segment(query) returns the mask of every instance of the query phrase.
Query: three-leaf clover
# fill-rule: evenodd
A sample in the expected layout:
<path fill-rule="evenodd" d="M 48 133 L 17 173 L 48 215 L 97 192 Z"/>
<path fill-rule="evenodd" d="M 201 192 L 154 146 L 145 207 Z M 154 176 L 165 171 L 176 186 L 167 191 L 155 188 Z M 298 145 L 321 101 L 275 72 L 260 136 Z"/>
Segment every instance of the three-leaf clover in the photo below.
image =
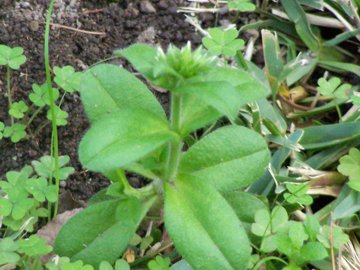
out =
<path fill-rule="evenodd" d="M 63 126 L 67 125 L 67 123 L 68 113 L 57 106 L 55 106 L 55 114 L 57 126 Z M 50 108 L 47 113 L 47 119 L 51 121 L 52 121 L 52 116 Z"/>
<path fill-rule="evenodd" d="M 242 49 L 244 45 L 244 41 L 241 39 L 237 39 L 238 35 L 238 31 L 235 29 L 223 30 L 219 28 L 212 28 L 208 30 L 209 36 L 202 39 L 204 45 L 212 54 L 218 55 L 222 54 L 225 56 L 235 56 L 238 50 Z"/>
<path fill-rule="evenodd" d="M 49 179 L 50 177 L 54 177 L 55 167 L 55 162 L 53 157 L 49 156 L 42 156 L 39 161 L 32 161 L 32 165 L 38 175 Z M 65 165 L 69 163 L 70 160 L 69 156 L 59 156 L 59 179 L 62 180 L 66 180 L 70 174 L 74 173 L 74 168 L 72 167 L 66 167 Z"/>
<path fill-rule="evenodd" d="M 24 113 L 27 112 L 28 108 L 24 101 L 18 101 L 20 102 L 15 102 L 11 104 L 11 106 L 9 110 L 9 114 L 15 118 L 20 119 L 24 117 Z"/>
<path fill-rule="evenodd" d="M 352 87 L 351 84 L 345 83 L 346 84 L 341 84 L 341 79 L 337 77 L 333 77 L 328 80 L 324 78 L 320 78 L 318 81 L 318 85 L 317 90 L 324 96 L 325 96 L 342 99 L 347 99 L 349 95 L 349 93 Z"/>
<path fill-rule="evenodd" d="M 3 137 L 8 138 L 10 138 L 13 143 L 17 143 L 18 142 L 22 139 L 26 137 L 26 130 L 25 132 L 26 127 L 25 125 L 18 123 L 16 123 L 11 126 L 5 127 L 3 134 Z"/>
<path fill-rule="evenodd" d="M 41 178 L 35 178 L 29 179 L 26 183 L 26 190 L 33 195 L 36 200 L 40 202 L 44 202 L 46 199 L 50 202 L 55 202 L 57 199 L 57 190 L 55 185 L 48 185 L 48 181 L 43 177 L 39 177 Z"/>
<path fill-rule="evenodd" d="M 0 188 L 7 194 L 7 198 L 1 198 L 0 202 L 1 216 L 7 216 L 11 215 L 14 220 L 19 220 L 23 218 L 26 214 L 34 205 L 34 200 L 28 197 L 28 193 L 25 188 L 26 183 L 28 180 L 28 178 L 32 171 L 31 167 L 28 166 L 23 168 L 20 172 L 11 171 L 6 174 L 7 181 L 0 181 Z"/>
<path fill-rule="evenodd" d="M 51 252 L 52 251 L 52 247 L 48 245 L 47 246 L 46 240 L 36 235 L 32 235 L 27 239 L 23 239 L 19 240 L 19 246 L 18 251 L 27 255 L 28 256 L 38 256 L 45 255 Z"/>
<path fill-rule="evenodd" d="M 242 12 L 254 11 L 256 8 L 256 6 L 253 2 L 252 4 L 252 0 L 228 0 L 228 7 L 230 10 L 234 10 Z"/>
<path fill-rule="evenodd" d="M 1 239 L 0 240 L 0 265 L 8 264 L 13 263 L 11 264 L 18 262 L 20 259 L 20 257 L 16 252 L 19 246 L 19 244 L 9 237 Z"/>
<path fill-rule="evenodd" d="M 46 105 L 50 105 L 50 100 L 47 86 L 48 85 L 44 84 L 40 86 L 37 84 L 33 84 L 32 87 L 33 91 L 34 92 L 29 95 L 29 98 L 36 106 L 41 107 L 45 106 Z M 55 102 L 57 100 L 59 96 L 59 92 L 58 89 L 54 88 L 52 88 L 53 98 Z"/>
<path fill-rule="evenodd" d="M 312 204 L 313 200 L 311 196 L 306 194 L 308 190 L 308 188 L 307 184 L 287 184 L 286 186 L 288 191 L 284 195 L 285 200 L 289 202 L 291 204 L 295 204 L 297 203 L 301 205 L 308 205 Z"/>
<path fill-rule="evenodd" d="M 5 124 L 4 123 L 0 121 L 0 141 L 3 137 L 3 132 L 5 128 Z"/>
<path fill-rule="evenodd" d="M 164 258 L 160 256 L 155 256 L 157 257 L 153 260 L 149 261 L 148 266 L 149 270 L 169 270 L 170 268 L 170 264 L 171 262 L 169 257 L 166 257 Z"/>
<path fill-rule="evenodd" d="M 58 86 L 62 88 L 67 92 L 71 93 L 75 91 L 78 91 L 80 87 L 80 78 L 82 74 L 83 73 L 77 72 L 75 72 L 75 69 L 71 66 L 65 66 L 61 68 L 59 67 L 54 67 L 54 72 L 56 76 L 55 76 L 54 80 Z"/>
<path fill-rule="evenodd" d="M 348 184 L 351 188 L 355 190 L 360 191 L 360 150 L 355 148 L 351 148 L 353 149 L 350 149 L 349 154 L 344 156 L 339 159 L 340 164 L 337 168 L 340 173 L 349 177 L 349 181 Z"/>
<path fill-rule="evenodd" d="M 4 65 L 8 66 L 12 69 L 16 70 L 20 68 L 20 66 L 26 62 L 26 58 L 23 54 L 24 50 L 20 47 L 11 48 L 7 46 L 3 45 L 0 45 L 0 65 Z"/>
<path fill-rule="evenodd" d="M 277 206 L 272 210 L 271 215 L 267 209 L 262 209 L 258 210 L 255 214 L 255 223 L 253 223 L 251 229 L 252 233 L 256 235 L 261 237 L 269 235 L 278 231 L 287 224 L 288 220 L 288 215 L 285 209 L 281 206 Z"/>

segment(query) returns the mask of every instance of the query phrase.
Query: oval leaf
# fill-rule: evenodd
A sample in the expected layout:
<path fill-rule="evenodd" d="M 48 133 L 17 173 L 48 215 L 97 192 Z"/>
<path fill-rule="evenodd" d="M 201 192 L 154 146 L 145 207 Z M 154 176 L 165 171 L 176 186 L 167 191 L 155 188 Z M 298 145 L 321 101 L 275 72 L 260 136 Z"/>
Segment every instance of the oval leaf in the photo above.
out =
<path fill-rule="evenodd" d="M 263 174 L 270 159 L 270 155 L 265 140 L 257 133 L 249 129 L 238 126 L 227 127 L 221 128 L 203 138 L 192 146 L 183 156 L 180 163 L 180 172 L 187 173 L 194 175 L 198 178 L 211 184 L 221 191 L 224 192 L 242 188 L 250 184 L 256 180 Z"/>
<path fill-rule="evenodd" d="M 79 157 L 82 164 L 90 170 L 102 172 L 109 171 L 131 163 L 137 160 L 151 152 L 167 142 L 175 135 L 169 130 L 167 122 L 163 120 L 156 115 L 149 111 L 145 110 L 128 108 L 118 111 L 95 122 L 83 138 L 80 144 L 79 151 Z"/>
<path fill-rule="evenodd" d="M 133 236 L 142 218 L 142 213 L 141 204 L 139 200 L 135 198 L 130 198 L 125 200 L 114 200 L 98 203 L 90 206 L 73 217 L 62 227 L 55 241 L 54 252 L 59 255 L 69 257 L 72 261 L 81 260 L 85 263 L 98 267 L 102 261 L 107 261 L 113 264 L 127 247 L 129 242 Z"/>
<path fill-rule="evenodd" d="M 165 184 L 165 224 L 170 236 L 173 240 L 177 249 L 191 266 L 195 269 L 205 269 L 210 270 L 245 269 L 250 258 L 251 250 L 250 245 L 245 231 L 235 213 L 218 191 L 211 186 L 195 178 L 187 176 L 184 176 L 176 180 L 174 184 Z"/>
<path fill-rule="evenodd" d="M 144 108 L 165 119 L 165 114 L 161 106 L 154 96 L 143 83 L 132 74 L 125 70 L 114 65 L 108 64 L 103 64 L 94 67 L 87 71 L 81 78 L 81 98 L 87 114 L 91 122 L 93 122 L 105 114 L 109 115 L 115 111 L 125 108 L 129 106 Z"/>

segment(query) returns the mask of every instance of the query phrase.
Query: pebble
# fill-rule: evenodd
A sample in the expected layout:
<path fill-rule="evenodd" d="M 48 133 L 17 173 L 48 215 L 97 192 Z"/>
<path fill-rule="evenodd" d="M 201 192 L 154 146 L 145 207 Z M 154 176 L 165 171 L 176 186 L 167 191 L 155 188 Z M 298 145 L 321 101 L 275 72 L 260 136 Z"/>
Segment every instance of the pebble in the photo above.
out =
<path fill-rule="evenodd" d="M 35 32 L 37 32 L 39 29 L 39 22 L 37 21 L 31 21 L 30 24 L 30 29 Z"/>
<path fill-rule="evenodd" d="M 166 10 L 169 6 L 169 4 L 167 0 L 162 0 L 158 3 L 158 7 L 161 9 Z"/>
<path fill-rule="evenodd" d="M 156 9 L 154 7 L 149 1 L 145 0 L 140 2 L 140 11 L 143 13 L 149 14 L 150 13 L 156 13 Z"/>

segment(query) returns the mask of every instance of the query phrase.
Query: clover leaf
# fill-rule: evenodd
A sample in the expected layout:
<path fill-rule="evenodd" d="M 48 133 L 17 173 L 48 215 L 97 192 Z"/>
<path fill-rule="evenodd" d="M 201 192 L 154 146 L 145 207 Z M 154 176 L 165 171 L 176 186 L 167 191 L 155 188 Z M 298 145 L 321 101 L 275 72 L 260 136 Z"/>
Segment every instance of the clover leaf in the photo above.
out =
<path fill-rule="evenodd" d="M 8 66 L 12 69 L 17 70 L 21 67 L 20 66 L 26 62 L 26 58 L 23 54 L 24 50 L 20 47 L 11 48 L 7 46 L 3 45 L 0 45 L 0 65 L 4 65 Z"/>
<path fill-rule="evenodd" d="M 29 99 L 37 106 L 39 107 L 43 107 L 46 105 L 50 105 L 50 100 L 48 91 L 47 84 L 44 84 L 40 86 L 37 84 L 33 84 L 32 87 L 33 91 L 34 92 L 29 95 Z M 57 100 L 59 96 L 59 92 L 58 89 L 54 88 L 52 88 L 53 98 L 55 102 Z"/>
<path fill-rule="evenodd" d="M 36 200 L 40 202 L 44 202 L 46 199 L 50 202 L 55 202 L 57 199 L 57 189 L 55 185 L 48 185 L 48 181 L 43 177 L 39 177 L 41 178 L 35 178 L 29 179 L 26 183 L 26 190 L 33 195 Z"/>
<path fill-rule="evenodd" d="M 355 148 L 351 148 L 349 152 L 349 154 L 344 156 L 339 159 L 340 164 L 337 168 L 340 173 L 349 177 L 349 181 L 348 184 L 351 188 L 355 190 L 360 191 L 360 150 Z"/>
<path fill-rule="evenodd" d="M 45 255 L 51 252 L 52 251 L 52 247 L 48 245 L 47 246 L 46 240 L 36 235 L 32 235 L 27 239 L 23 239 L 19 240 L 19 246 L 18 251 L 28 256 L 38 256 Z"/>
<path fill-rule="evenodd" d="M 13 264 L 19 261 L 20 259 L 20 257 L 16 252 L 19 246 L 17 242 L 15 242 L 12 238 L 8 237 L 6 238 L 0 239 L 0 265 L 9 264 Z"/>
<path fill-rule="evenodd" d="M 61 257 L 58 262 L 50 262 L 46 264 L 46 268 L 49 270 L 94 270 L 94 268 L 90 265 L 84 265 L 82 261 L 80 261 L 70 262 L 70 259 L 66 257 Z"/>
<path fill-rule="evenodd" d="M 234 10 L 242 12 L 254 11 L 256 9 L 256 5 L 252 3 L 252 0 L 228 0 L 228 7 L 230 10 Z"/>
<path fill-rule="evenodd" d="M 318 81 L 318 85 L 317 90 L 324 96 L 325 96 L 342 99 L 347 99 L 349 95 L 349 93 L 352 87 L 351 84 L 341 84 L 341 79 L 337 77 L 333 77 L 328 80 L 324 78 L 320 78 Z"/>
<path fill-rule="evenodd" d="M 340 227 L 334 225 L 331 229 L 329 225 L 324 225 L 321 229 L 319 235 L 318 233 L 317 239 L 327 248 L 331 248 L 331 247 L 330 239 L 332 238 L 332 243 L 334 248 L 337 249 L 341 248 L 349 239 L 349 236 L 345 233 L 344 233 Z"/>
<path fill-rule="evenodd" d="M 284 196 L 285 200 L 289 202 L 291 204 L 295 204 L 297 203 L 301 205 L 308 205 L 312 204 L 313 200 L 311 196 L 306 194 L 308 190 L 308 188 L 307 184 L 287 184 L 286 187 L 289 192 L 285 193 Z"/>
<path fill-rule="evenodd" d="M 270 215 L 269 211 L 265 209 L 261 209 L 256 212 L 255 215 L 255 223 L 253 223 L 251 229 L 252 233 L 260 237 L 267 236 L 278 231 L 286 225 L 288 221 L 288 215 L 285 209 L 281 206 L 275 206 Z"/>
<path fill-rule="evenodd" d="M 22 101 L 18 101 L 20 102 L 15 102 L 11 104 L 11 106 L 9 110 L 9 114 L 15 118 L 20 119 L 24 117 L 24 113 L 27 112 L 28 108 L 28 106 Z"/>
<path fill-rule="evenodd" d="M 111 264 L 108 262 L 104 261 L 100 263 L 99 270 L 130 270 L 130 266 L 129 265 L 125 260 L 121 259 L 119 260 L 117 260 L 115 264 L 115 268 L 113 268 Z"/>
<path fill-rule="evenodd" d="M 18 123 L 16 123 L 11 126 L 5 127 L 3 134 L 3 137 L 8 138 L 10 138 L 13 143 L 17 143 L 18 142 L 22 139 L 26 137 L 26 130 L 25 132 L 26 127 L 25 125 Z"/>
<path fill-rule="evenodd" d="M 55 115 L 57 123 L 57 126 L 63 126 L 67 125 L 68 112 L 62 110 L 60 107 L 56 106 L 55 107 Z M 50 108 L 47 113 L 47 120 L 48 118 L 51 122 L 52 120 L 52 116 Z"/>
<path fill-rule="evenodd" d="M 55 167 L 55 162 L 53 157 L 49 156 L 42 156 L 39 161 L 32 161 L 32 165 L 38 175 L 49 179 L 50 177 L 54 177 Z M 65 165 L 69 163 L 70 159 L 69 156 L 59 156 L 59 179 L 62 180 L 66 180 L 70 174 L 74 173 L 74 168 L 70 167 L 65 167 Z"/>
<path fill-rule="evenodd" d="M 318 234 L 321 228 L 321 226 L 319 222 L 315 216 L 311 215 L 307 215 L 307 216 L 304 222 L 305 229 L 311 241 L 315 241 Z"/>
<path fill-rule="evenodd" d="M 222 54 L 226 56 L 235 56 L 238 50 L 242 49 L 244 45 L 244 41 L 241 39 L 237 39 L 238 35 L 238 31 L 235 29 L 226 30 L 222 30 L 218 28 L 213 28 L 208 30 L 209 37 L 203 37 L 202 41 L 205 47 L 212 53 L 216 55 Z"/>
<path fill-rule="evenodd" d="M 59 86 L 66 91 L 66 92 L 71 93 L 75 91 L 78 91 L 80 87 L 80 78 L 82 74 L 83 73 L 77 72 L 75 72 L 75 69 L 71 66 L 65 66 L 61 68 L 59 67 L 54 67 L 54 72 L 56 76 L 55 76 L 54 80 L 57 84 Z"/>
<path fill-rule="evenodd" d="M 10 201 L 6 198 L 0 198 L 0 216 L 9 216 L 11 213 L 12 209 L 12 205 Z"/>
<path fill-rule="evenodd" d="M 148 265 L 148 269 L 151 270 L 169 270 L 170 268 L 170 264 L 171 262 L 169 257 L 166 257 L 164 258 L 160 256 L 155 256 L 157 257 L 153 260 L 149 261 Z"/>
<path fill-rule="evenodd" d="M 4 123 L 0 121 L 0 141 L 3 137 L 3 132 L 5 128 L 5 124 Z"/>

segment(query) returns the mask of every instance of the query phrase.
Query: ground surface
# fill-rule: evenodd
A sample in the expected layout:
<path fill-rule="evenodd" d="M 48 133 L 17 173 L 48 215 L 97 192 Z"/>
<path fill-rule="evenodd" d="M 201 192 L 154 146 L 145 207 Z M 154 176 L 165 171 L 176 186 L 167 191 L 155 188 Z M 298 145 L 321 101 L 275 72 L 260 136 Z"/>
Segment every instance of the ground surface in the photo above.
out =
<path fill-rule="evenodd" d="M 183 14 L 177 13 L 177 6 L 184 5 L 184 1 L 164 0 L 150 1 L 151 5 L 145 5 L 139 1 L 124 1 L 120 4 L 108 4 L 104 1 L 85 1 L 63 0 L 61 5 L 55 7 L 53 22 L 59 24 L 91 31 L 104 32 L 104 36 L 86 34 L 52 27 L 50 46 L 51 66 L 73 65 L 77 70 L 83 70 L 88 66 L 111 55 L 114 49 L 121 48 L 138 41 L 159 44 L 165 47 L 171 42 L 183 46 L 189 39 L 196 45 L 201 42 L 201 36 L 195 32 L 193 27 L 185 22 Z M 1 0 L 0 15 L 0 44 L 23 47 L 28 60 L 19 72 L 14 72 L 12 78 L 12 89 L 15 102 L 24 99 L 30 105 L 27 96 L 33 83 L 43 84 L 45 80 L 43 58 L 43 43 L 44 19 L 48 0 L 31 0 L 27 1 Z M 69 113 L 68 125 L 59 129 L 60 143 L 60 155 L 70 155 L 72 165 L 76 171 L 66 183 L 65 187 L 76 199 L 85 200 L 108 183 L 99 175 L 85 171 L 79 162 L 77 156 L 77 146 L 88 125 L 78 94 L 66 96 L 64 104 L 62 108 Z M 8 170 L 17 170 L 46 154 L 49 154 L 51 128 L 49 124 L 37 133 L 38 128 L 44 123 L 45 119 L 44 113 L 34 121 L 31 127 L 31 131 L 34 135 L 31 139 L 14 144 L 6 140 L 0 140 L 0 180 Z M 4 70 L 0 70 L 0 121 L 7 122 L 7 101 L 5 95 Z M 213 15 L 203 17 L 205 25 L 212 23 Z M 159 95 L 160 100 L 166 103 L 166 96 Z"/>

